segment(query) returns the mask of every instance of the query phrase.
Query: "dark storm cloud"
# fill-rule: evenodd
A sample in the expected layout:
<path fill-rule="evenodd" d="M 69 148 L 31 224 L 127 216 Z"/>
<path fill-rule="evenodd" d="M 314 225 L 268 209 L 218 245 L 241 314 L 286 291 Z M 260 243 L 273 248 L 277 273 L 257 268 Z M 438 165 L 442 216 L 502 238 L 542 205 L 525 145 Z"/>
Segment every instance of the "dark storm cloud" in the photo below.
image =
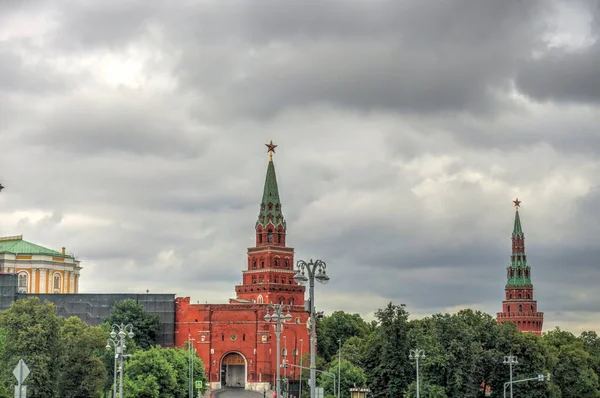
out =
<path fill-rule="evenodd" d="M 1 230 L 3 235 L 25 234 L 26 239 L 56 248 L 65 246 L 83 261 L 82 291 L 170 291 L 202 301 L 221 302 L 232 296 L 246 264 L 246 248 L 254 244 L 254 229 L 268 159 L 263 143 L 273 139 L 279 146 L 275 158 L 284 212 L 288 222 L 288 243 L 296 249 L 297 259 L 320 258 L 328 262 L 332 283 L 318 289 L 319 305 L 329 312 L 339 309 L 370 313 L 390 300 L 407 303 L 411 313 L 424 314 L 474 305 L 493 314 L 500 309 L 514 213 L 510 202 L 516 195 L 525 201 L 522 215 L 540 310 L 559 320 L 558 311 L 595 311 L 597 270 L 593 246 L 599 207 L 594 187 L 600 183 L 596 140 L 598 114 L 590 83 L 588 95 L 562 97 L 570 106 L 544 102 L 535 93 L 546 78 L 549 91 L 566 66 L 593 74 L 591 48 L 571 66 L 562 58 L 547 70 L 548 58 L 531 59 L 533 53 L 553 54 L 542 37 L 553 31 L 546 20 L 557 13 L 556 1 L 472 1 L 360 1 L 346 2 L 213 2 L 103 1 L 0 3 L 0 68 L 5 72 L 0 77 L 0 180 L 7 188 L 0 197 Z M 19 25 L 30 14 L 40 25 Z"/>
<path fill-rule="evenodd" d="M 582 14 L 591 16 L 589 33 L 592 43 L 576 49 L 570 48 L 555 47 L 547 50 L 540 56 L 527 60 L 520 68 L 517 78 L 517 83 L 520 90 L 537 100 L 548 101 L 588 103 L 586 102 L 598 103 L 600 99 L 600 52 L 600 3 L 592 0 L 588 1 L 576 1 L 572 3 L 582 9 Z"/>

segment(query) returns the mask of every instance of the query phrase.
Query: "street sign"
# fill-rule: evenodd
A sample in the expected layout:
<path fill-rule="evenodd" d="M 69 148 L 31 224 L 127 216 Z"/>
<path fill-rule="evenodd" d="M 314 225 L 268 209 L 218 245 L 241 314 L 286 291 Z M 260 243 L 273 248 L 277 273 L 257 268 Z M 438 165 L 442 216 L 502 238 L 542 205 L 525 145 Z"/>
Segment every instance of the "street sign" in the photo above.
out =
<path fill-rule="evenodd" d="M 29 368 L 28 368 L 23 359 L 20 359 L 13 371 L 13 373 L 16 378 L 18 383 L 22 384 L 25 379 L 26 379 L 30 372 Z"/>
<path fill-rule="evenodd" d="M 203 387 L 203 381 L 201 380 L 196 380 L 195 383 L 195 387 L 198 389 L 202 389 Z"/>
<path fill-rule="evenodd" d="M 26 398 L 27 385 L 22 385 L 19 387 L 20 386 L 15 386 L 14 394 L 14 398 Z"/>

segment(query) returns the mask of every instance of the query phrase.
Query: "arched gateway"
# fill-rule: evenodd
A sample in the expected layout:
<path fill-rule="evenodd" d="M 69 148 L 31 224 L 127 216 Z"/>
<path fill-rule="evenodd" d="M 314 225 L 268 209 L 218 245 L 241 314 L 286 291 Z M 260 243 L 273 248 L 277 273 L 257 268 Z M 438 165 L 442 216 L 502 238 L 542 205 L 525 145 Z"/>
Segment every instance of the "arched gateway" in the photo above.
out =
<path fill-rule="evenodd" d="M 245 388 L 246 382 L 246 361 L 243 355 L 237 352 L 230 352 L 223 356 L 221 363 L 221 385 L 224 387 Z"/>

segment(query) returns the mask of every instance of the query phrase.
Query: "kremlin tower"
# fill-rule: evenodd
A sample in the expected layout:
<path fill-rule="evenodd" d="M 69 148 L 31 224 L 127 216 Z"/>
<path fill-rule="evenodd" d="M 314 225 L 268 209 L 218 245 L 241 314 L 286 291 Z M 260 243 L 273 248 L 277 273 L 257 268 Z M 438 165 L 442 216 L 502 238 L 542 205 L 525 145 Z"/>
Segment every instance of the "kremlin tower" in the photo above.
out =
<path fill-rule="evenodd" d="M 534 288 L 533 290 L 531 267 L 527 262 L 527 258 L 525 253 L 524 234 L 522 230 L 519 212 L 520 202 L 517 198 L 514 202 L 516 212 L 512 237 L 512 251 L 510 264 L 507 267 L 507 282 L 505 286 L 505 297 L 502 303 L 502 312 L 497 313 L 497 320 L 499 323 L 506 322 L 513 322 L 521 332 L 531 332 L 541 336 L 543 321 L 543 313 L 537 311 L 537 303 L 534 299 Z"/>

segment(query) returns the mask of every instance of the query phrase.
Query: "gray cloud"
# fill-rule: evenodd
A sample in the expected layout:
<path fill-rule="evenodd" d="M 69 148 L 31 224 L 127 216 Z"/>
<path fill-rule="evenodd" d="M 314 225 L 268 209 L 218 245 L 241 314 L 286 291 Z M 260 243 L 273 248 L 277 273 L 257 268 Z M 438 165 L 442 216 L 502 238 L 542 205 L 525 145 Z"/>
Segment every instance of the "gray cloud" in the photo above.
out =
<path fill-rule="evenodd" d="M 0 122 L 0 181 L 7 187 L 0 197 L 0 235 L 24 234 L 26 239 L 54 248 L 65 246 L 83 261 L 82 291 L 173 292 L 203 302 L 223 302 L 232 296 L 246 264 L 246 248 L 252 245 L 267 158 L 263 143 L 272 139 L 279 145 L 275 158 L 284 213 L 288 221 L 288 243 L 296 249 L 297 259 L 319 258 L 328 261 L 331 284 L 318 287 L 318 307 L 328 312 L 338 309 L 369 314 L 388 301 L 405 302 L 416 316 L 470 306 L 494 314 L 500 309 L 514 213 L 510 201 L 517 196 L 523 200 L 522 215 L 540 310 L 547 312 L 548 326 L 565 325 L 576 332 L 593 324 L 598 298 L 596 249 L 599 171 L 597 130 L 599 110 L 592 86 L 575 82 L 593 76 L 596 46 L 585 48 L 578 57 L 557 57 L 546 37 L 566 34 L 570 27 L 552 25 L 566 2 L 401 2 L 397 1 L 288 3 L 262 2 L 262 7 L 245 3 L 182 2 L 175 6 L 160 2 L 0 3 Z M 558 78 L 577 70 L 571 81 Z"/>

